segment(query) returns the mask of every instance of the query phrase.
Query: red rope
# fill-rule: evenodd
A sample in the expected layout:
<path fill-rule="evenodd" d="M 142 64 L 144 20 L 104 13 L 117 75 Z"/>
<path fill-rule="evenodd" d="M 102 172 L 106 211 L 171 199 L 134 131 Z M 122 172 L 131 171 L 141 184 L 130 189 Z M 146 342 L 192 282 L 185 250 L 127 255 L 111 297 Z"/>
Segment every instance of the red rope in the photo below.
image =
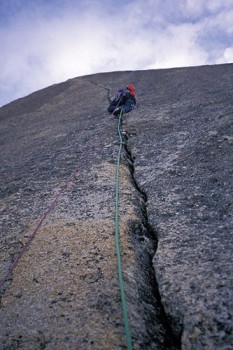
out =
<path fill-rule="evenodd" d="M 29 235 L 29 236 L 24 246 L 8 270 L 4 273 L 2 278 L 0 280 L 0 289 L 2 289 L 9 277 L 12 273 L 15 268 L 18 264 L 20 260 L 29 247 L 32 241 L 35 237 L 39 229 L 49 214 L 55 207 L 59 199 L 62 194 L 67 188 L 68 186 L 75 176 L 80 170 L 85 162 L 88 158 L 91 148 L 93 148 L 100 140 L 111 119 L 110 118 L 106 124 L 102 127 L 100 131 L 96 136 L 94 140 L 89 146 L 82 156 L 82 158 L 74 170 L 69 177 L 68 177 L 63 186 L 62 186 L 57 194 L 50 204 L 48 208 L 44 213 L 40 219 L 36 226 Z M 112 116 L 113 112 L 111 115 Z"/>

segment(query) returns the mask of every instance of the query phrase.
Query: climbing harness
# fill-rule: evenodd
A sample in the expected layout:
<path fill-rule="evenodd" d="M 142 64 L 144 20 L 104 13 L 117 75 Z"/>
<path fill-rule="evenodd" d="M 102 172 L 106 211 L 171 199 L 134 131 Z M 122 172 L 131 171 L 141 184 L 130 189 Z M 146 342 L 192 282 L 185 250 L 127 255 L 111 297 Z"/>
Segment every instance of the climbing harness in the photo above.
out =
<path fill-rule="evenodd" d="M 124 289 L 124 283 L 122 271 L 122 267 L 120 250 L 119 237 L 119 180 L 120 162 L 123 143 L 121 131 L 121 127 L 122 117 L 123 112 L 121 111 L 119 116 L 118 125 L 118 133 L 120 142 L 118 156 L 116 174 L 116 186 L 115 209 L 115 240 L 117 256 L 118 272 L 120 288 L 122 308 L 123 312 L 124 321 L 126 336 L 127 344 L 127 348 L 128 350 L 132 350 L 132 342 L 130 330 L 129 326 L 127 310 L 125 294 Z"/>

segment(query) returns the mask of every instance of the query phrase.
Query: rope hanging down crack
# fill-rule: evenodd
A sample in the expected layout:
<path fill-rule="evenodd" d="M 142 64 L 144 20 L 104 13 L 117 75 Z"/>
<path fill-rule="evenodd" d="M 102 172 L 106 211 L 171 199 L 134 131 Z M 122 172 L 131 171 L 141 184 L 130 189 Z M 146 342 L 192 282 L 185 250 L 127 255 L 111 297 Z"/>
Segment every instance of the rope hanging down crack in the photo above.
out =
<path fill-rule="evenodd" d="M 117 167 L 116 172 L 116 188 L 115 211 L 115 239 L 117 256 L 118 272 L 120 288 L 122 307 L 123 315 L 124 319 L 125 333 L 126 331 L 127 348 L 128 350 L 132 350 L 132 341 L 129 324 L 128 319 L 127 309 L 126 302 L 124 287 L 124 283 L 122 271 L 122 267 L 120 250 L 119 237 L 119 180 L 120 162 L 123 142 L 122 137 L 121 131 L 120 127 L 121 127 L 122 116 L 123 112 L 121 111 L 118 122 L 118 132 L 120 143 L 118 155 Z"/>

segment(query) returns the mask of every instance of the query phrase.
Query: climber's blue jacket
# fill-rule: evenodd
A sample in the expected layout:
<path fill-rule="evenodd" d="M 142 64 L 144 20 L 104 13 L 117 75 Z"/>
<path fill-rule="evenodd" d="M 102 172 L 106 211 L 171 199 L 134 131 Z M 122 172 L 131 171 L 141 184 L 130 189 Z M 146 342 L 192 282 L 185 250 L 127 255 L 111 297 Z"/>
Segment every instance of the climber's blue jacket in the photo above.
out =
<path fill-rule="evenodd" d="M 136 103 L 135 92 L 131 91 L 130 90 L 126 88 L 126 89 L 119 89 L 116 95 L 108 108 L 108 112 L 111 113 L 115 110 L 116 107 L 121 107 L 124 113 L 128 113 L 135 107 Z"/>

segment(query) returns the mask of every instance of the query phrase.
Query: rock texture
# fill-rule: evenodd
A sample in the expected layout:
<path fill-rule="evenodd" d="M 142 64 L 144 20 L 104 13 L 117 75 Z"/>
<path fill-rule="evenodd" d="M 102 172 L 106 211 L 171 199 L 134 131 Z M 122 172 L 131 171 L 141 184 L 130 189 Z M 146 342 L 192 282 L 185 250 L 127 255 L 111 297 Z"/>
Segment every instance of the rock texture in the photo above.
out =
<path fill-rule="evenodd" d="M 56 206 L 46 218 L 32 242 L 1 290 L 0 328 L 0 349 L 127 349 L 120 298 L 114 235 L 115 205 L 115 175 L 118 149 L 117 120 L 107 114 L 108 94 L 129 83 L 135 84 L 138 92 L 138 108 L 123 118 L 124 146 L 121 163 L 120 182 L 120 241 L 127 305 L 134 349 L 231 349 L 233 342 L 232 327 L 233 301 L 232 252 L 233 245 L 232 230 L 232 163 L 233 65 L 221 65 L 163 70 L 107 73 L 73 79 L 40 91 L 0 108 L 1 156 L 1 276 L 12 265 L 31 233 L 70 175 L 76 172 L 59 198 Z"/>

